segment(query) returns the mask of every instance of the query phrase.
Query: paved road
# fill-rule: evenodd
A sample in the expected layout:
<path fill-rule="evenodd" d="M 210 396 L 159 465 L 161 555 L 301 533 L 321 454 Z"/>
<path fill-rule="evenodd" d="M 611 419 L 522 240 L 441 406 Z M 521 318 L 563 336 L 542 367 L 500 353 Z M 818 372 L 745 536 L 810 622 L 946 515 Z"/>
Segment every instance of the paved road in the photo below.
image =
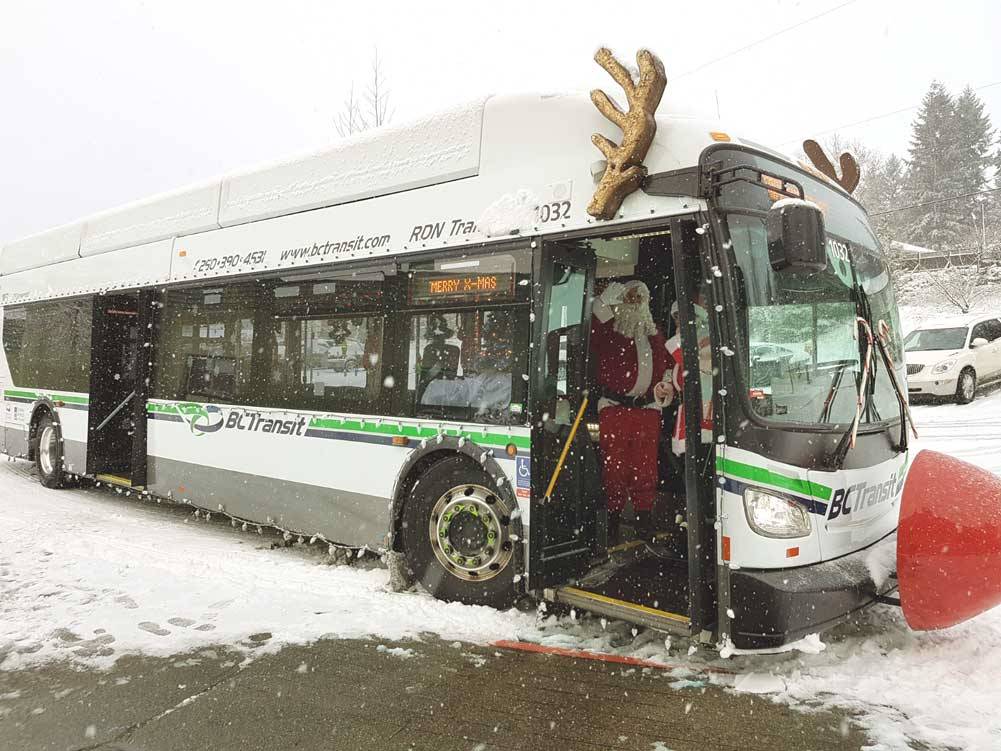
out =
<path fill-rule="evenodd" d="M 0 748 L 4 751 L 152 751 L 333 750 L 492 751 L 496 749 L 559 751 L 602 749 L 788 751 L 860 749 L 867 739 L 842 718 L 826 713 L 799 713 L 760 696 L 732 693 L 710 685 L 671 687 L 678 679 L 665 673 L 570 658 L 431 641 L 391 644 L 369 641 L 323 640 L 310 647 L 291 647 L 247 662 L 223 648 L 168 658 L 123 657 L 110 672 L 82 671 L 58 664 L 21 672 L 0 672 Z"/>

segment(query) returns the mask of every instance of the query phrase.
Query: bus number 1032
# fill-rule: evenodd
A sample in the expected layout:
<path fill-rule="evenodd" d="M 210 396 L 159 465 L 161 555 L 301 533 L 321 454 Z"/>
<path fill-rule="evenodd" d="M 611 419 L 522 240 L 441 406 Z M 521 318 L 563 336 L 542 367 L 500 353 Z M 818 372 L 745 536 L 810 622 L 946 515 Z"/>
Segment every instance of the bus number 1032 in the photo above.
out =
<path fill-rule="evenodd" d="M 538 207 L 537 212 L 540 223 L 568 220 L 570 211 L 570 201 L 566 200 L 542 204 Z"/>

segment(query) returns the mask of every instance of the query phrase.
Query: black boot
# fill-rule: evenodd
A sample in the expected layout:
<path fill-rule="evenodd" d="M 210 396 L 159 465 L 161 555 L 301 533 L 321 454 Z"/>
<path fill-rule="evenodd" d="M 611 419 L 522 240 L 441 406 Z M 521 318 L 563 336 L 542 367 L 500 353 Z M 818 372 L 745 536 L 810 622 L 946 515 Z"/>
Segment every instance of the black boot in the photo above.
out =
<path fill-rule="evenodd" d="M 635 511 L 636 519 L 636 534 L 638 539 L 649 542 L 653 541 L 656 531 L 652 516 L 652 511 L 648 510 Z"/>
<path fill-rule="evenodd" d="M 607 547 L 613 547 L 619 544 L 620 538 L 621 512 L 613 511 L 609 511 L 607 517 Z"/>

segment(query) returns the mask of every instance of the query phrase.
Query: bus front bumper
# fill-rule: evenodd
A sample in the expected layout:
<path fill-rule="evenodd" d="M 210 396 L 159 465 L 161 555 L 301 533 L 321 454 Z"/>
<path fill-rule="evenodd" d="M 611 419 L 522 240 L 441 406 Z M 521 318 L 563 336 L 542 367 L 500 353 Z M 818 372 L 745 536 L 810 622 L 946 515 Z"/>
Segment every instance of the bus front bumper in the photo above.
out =
<path fill-rule="evenodd" d="M 771 570 L 737 569 L 730 572 L 732 617 L 730 637 L 736 647 L 743 649 L 763 649 L 774 648 L 823 631 L 848 618 L 896 588 L 895 570 L 879 588 L 874 581 L 867 561 L 876 546 L 895 544 L 896 532 L 868 547 L 834 560 L 795 568 Z"/>

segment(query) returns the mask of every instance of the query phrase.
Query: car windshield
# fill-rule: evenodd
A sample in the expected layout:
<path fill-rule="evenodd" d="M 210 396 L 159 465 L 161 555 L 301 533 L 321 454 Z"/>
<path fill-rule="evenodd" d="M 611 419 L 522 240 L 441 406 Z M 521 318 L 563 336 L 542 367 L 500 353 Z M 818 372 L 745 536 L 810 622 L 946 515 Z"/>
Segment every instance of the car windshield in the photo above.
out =
<path fill-rule="evenodd" d="M 968 331 L 968 327 L 956 327 L 952 328 L 920 329 L 911 332 L 904 341 L 905 351 L 955 350 L 964 348 Z"/>
<path fill-rule="evenodd" d="M 718 204 L 725 247 L 731 247 L 735 264 L 737 326 L 744 344 L 741 356 L 753 409 L 758 416 L 778 421 L 813 424 L 841 424 L 850 422 L 855 414 L 863 349 L 855 335 L 859 310 L 869 309 L 873 331 L 882 320 L 891 334 L 889 351 L 902 384 L 905 378 L 898 313 L 888 268 L 864 211 L 829 184 L 770 159 L 739 151 L 713 152 L 713 167 L 730 171 L 723 181 L 738 178 L 721 187 Z M 822 272 L 774 271 L 769 261 L 765 221 L 768 208 L 784 195 L 768 188 L 780 186 L 782 182 L 759 172 L 786 176 L 800 185 L 806 197 L 824 211 L 828 263 Z M 875 381 L 862 422 L 874 423 L 899 418 L 899 405 L 889 376 L 874 347 Z M 787 183 L 787 190 L 801 190 Z"/>

